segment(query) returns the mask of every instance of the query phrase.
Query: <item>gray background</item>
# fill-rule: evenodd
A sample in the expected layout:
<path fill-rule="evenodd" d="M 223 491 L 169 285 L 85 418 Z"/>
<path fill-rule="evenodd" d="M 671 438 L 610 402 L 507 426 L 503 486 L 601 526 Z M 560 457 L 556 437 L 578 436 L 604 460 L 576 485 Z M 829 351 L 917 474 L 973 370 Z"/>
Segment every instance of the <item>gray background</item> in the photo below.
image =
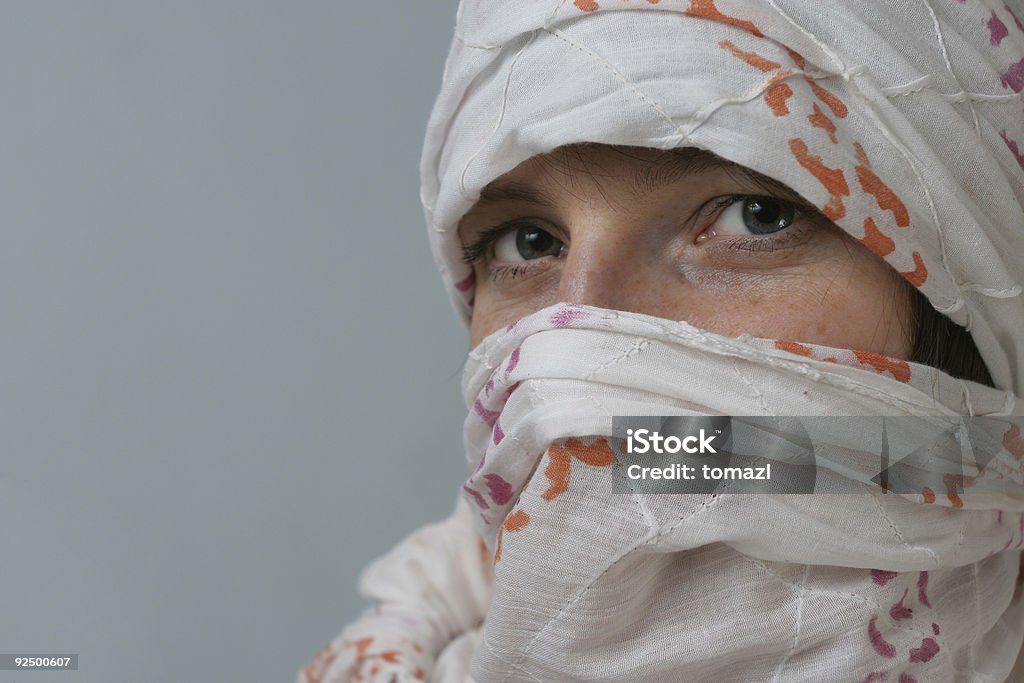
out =
<path fill-rule="evenodd" d="M 418 194 L 418 156 L 454 22 L 456 0 L 421 2 L 285 1 L 0 1 L 0 452 L 4 461 L 0 481 L 0 652 L 80 653 L 78 673 L 0 673 L 0 681 L 287 681 L 363 607 L 354 587 L 359 569 L 417 526 L 449 514 L 462 476 L 460 369 L 468 345 L 431 264 Z"/>

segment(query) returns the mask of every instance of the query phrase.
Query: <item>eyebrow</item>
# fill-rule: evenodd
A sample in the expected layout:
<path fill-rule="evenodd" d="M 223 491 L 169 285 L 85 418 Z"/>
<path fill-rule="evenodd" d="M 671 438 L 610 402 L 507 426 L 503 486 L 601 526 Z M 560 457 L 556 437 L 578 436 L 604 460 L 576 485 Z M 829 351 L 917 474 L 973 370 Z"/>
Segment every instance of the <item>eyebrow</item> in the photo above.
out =
<path fill-rule="evenodd" d="M 529 184 L 509 181 L 495 180 L 483 188 L 480 193 L 479 204 L 490 204 L 516 201 L 530 203 L 549 208 L 554 207 L 554 201 L 543 191 Z"/>
<path fill-rule="evenodd" d="M 770 177 L 702 149 L 690 147 L 663 151 L 656 159 L 649 159 L 631 154 L 628 147 L 616 147 L 616 151 L 625 156 L 643 162 L 644 166 L 636 172 L 630 181 L 634 191 L 640 194 L 647 194 L 708 170 L 719 170 L 725 173 L 738 184 L 756 186 L 767 194 L 797 202 L 806 203 L 805 199 L 786 185 Z M 555 203 L 551 196 L 533 184 L 496 179 L 482 189 L 477 206 L 507 202 L 524 202 L 552 209 Z M 560 162 L 549 162 L 560 164 L 566 173 L 589 172 L 594 178 L 603 176 L 602 169 L 581 168 L 581 161 L 575 162 L 569 157 L 575 146 L 562 149 L 567 158 Z"/>
<path fill-rule="evenodd" d="M 790 187 L 779 181 L 735 162 L 730 161 L 706 150 L 691 147 L 664 151 L 664 155 L 637 172 L 631 183 L 637 192 L 651 192 L 691 176 L 710 170 L 721 170 L 739 185 L 754 185 L 768 194 L 802 203 L 807 201 Z"/>

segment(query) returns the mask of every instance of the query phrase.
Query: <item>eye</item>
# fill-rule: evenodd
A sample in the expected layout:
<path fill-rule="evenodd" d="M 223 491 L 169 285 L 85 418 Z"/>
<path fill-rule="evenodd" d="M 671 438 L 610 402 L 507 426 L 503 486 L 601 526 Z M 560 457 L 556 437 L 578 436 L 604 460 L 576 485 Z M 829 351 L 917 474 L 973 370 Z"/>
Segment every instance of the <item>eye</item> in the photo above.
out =
<path fill-rule="evenodd" d="M 516 226 L 511 226 L 494 240 L 494 259 L 501 262 L 510 262 L 534 260 L 548 256 L 557 257 L 561 255 L 565 247 L 564 243 L 545 230 L 533 224 L 523 224 Z"/>
<path fill-rule="evenodd" d="M 792 203 L 776 198 L 761 196 L 739 196 L 730 198 L 730 203 L 720 215 L 713 228 L 714 234 L 743 235 L 766 235 L 778 232 L 792 225 L 797 214 L 797 209 Z"/>

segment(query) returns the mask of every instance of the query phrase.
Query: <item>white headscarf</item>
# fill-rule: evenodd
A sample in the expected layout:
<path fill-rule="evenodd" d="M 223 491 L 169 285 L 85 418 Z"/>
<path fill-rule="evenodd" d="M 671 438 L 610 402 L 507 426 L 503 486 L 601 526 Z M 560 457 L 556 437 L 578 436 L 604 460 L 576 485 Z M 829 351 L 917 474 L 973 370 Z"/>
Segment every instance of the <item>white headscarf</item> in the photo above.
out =
<path fill-rule="evenodd" d="M 422 193 L 436 259 L 464 321 L 472 314 L 472 271 L 461 262 L 456 226 L 486 184 L 533 156 L 579 141 L 666 149 L 696 146 L 776 179 L 795 189 L 919 288 L 935 308 L 970 330 L 998 388 L 957 380 L 933 368 L 850 349 L 830 349 L 789 340 L 729 339 L 672 320 L 565 304 L 539 311 L 488 337 L 470 356 L 464 377 L 466 459 L 472 472 L 453 518 L 416 534 L 364 573 L 363 591 L 380 603 L 330 645 L 299 681 L 849 681 L 1008 681 L 1024 639 L 1024 599 L 1015 588 L 1024 536 L 1024 449 L 1017 396 L 1024 391 L 1024 307 L 1019 280 L 1024 270 L 1024 27 L 1007 4 L 977 0 L 856 0 L 824 4 L 789 0 L 463 0 L 441 92 L 430 121 L 422 165 Z M 1011 483 L 1000 496 L 961 497 L 951 490 L 892 496 L 867 483 L 857 495 L 612 495 L 612 415 L 1005 415 L 1003 447 L 987 474 Z M 823 484 L 852 475 L 828 469 Z"/>
<path fill-rule="evenodd" d="M 1024 299 L 1019 281 L 1024 273 L 1024 38 L 1019 19 L 1002 0 L 852 0 L 825 5 L 799 0 L 524 0 L 466 0 L 461 3 L 453 46 L 445 69 L 444 84 L 430 120 L 421 168 L 422 190 L 436 260 L 461 315 L 468 320 L 473 296 L 472 271 L 461 262 L 456 226 L 486 184 L 531 157 L 571 143 L 590 142 L 660 148 L 699 147 L 781 181 L 814 203 L 848 233 L 864 242 L 923 292 L 936 309 L 969 329 L 998 386 L 1024 394 Z"/>

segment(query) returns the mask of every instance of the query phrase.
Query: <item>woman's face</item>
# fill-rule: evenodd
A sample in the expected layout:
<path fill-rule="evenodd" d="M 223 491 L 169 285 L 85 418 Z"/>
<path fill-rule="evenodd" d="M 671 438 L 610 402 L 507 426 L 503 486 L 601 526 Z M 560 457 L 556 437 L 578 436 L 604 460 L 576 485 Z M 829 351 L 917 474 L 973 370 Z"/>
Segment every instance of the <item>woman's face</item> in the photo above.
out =
<path fill-rule="evenodd" d="M 887 265 L 790 190 L 769 179 L 696 149 L 665 151 L 583 144 L 532 158 L 489 184 L 458 228 L 465 256 L 477 275 L 471 329 L 472 344 L 521 317 L 561 301 L 635 312 L 680 321 L 727 336 L 743 334 L 869 351 L 907 360 L 911 347 L 909 286 Z"/>

